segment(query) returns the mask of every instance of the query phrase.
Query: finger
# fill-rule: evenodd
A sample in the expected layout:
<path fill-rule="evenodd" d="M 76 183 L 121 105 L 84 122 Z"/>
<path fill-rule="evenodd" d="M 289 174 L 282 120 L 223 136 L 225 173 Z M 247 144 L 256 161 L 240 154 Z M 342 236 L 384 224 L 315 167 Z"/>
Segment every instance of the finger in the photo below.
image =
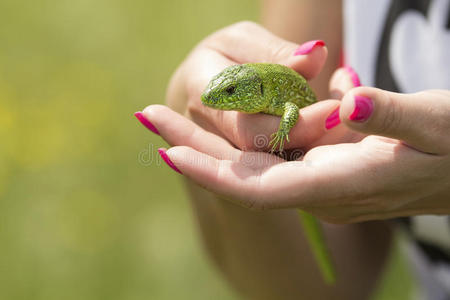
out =
<path fill-rule="evenodd" d="M 241 161 L 221 160 L 195 150 L 189 147 L 183 146 L 169 148 L 166 153 L 169 158 L 170 163 L 174 164 L 182 173 L 204 188 L 229 199 L 237 204 L 250 208 L 259 208 L 262 203 L 261 199 L 264 198 L 265 190 L 261 189 L 259 184 L 261 168 L 254 168 L 251 164 L 247 164 Z M 265 156 L 270 161 L 275 156 L 264 153 L 256 153 L 263 160 Z"/>
<path fill-rule="evenodd" d="M 294 43 L 285 40 L 278 37 L 256 23 L 246 21 L 234 24 L 219 31 L 209 38 L 205 40 L 205 45 L 217 51 L 237 63 L 260 62 L 266 62 L 282 64 L 292 68 L 309 80 L 318 74 L 324 65 L 327 55 L 327 50 L 323 41 L 311 41 L 300 46 Z"/>
<path fill-rule="evenodd" d="M 190 120 L 175 112 L 166 106 L 160 105 L 152 105 L 145 108 L 142 112 L 146 120 L 150 122 L 161 136 L 166 141 L 172 146 L 185 145 L 220 159 L 232 159 L 233 156 L 239 156 L 238 150 L 232 147 L 227 141 L 220 137 L 203 129 Z"/>
<path fill-rule="evenodd" d="M 216 121 L 219 125 L 225 137 L 240 149 L 245 150 L 269 150 L 270 135 L 279 129 L 280 117 L 264 114 L 246 114 L 235 112 L 219 112 L 217 111 L 212 113 L 216 116 Z M 326 117 L 338 106 L 339 102 L 335 100 L 326 100 L 311 105 L 300 110 L 300 117 L 297 123 L 291 130 L 289 136 L 290 142 L 285 145 L 285 149 L 302 148 L 313 143 L 323 136 L 327 131 L 324 125 Z M 329 136 L 339 136 L 343 130 L 337 130 L 333 132 L 329 132 Z"/>
<path fill-rule="evenodd" d="M 286 145 L 287 149 L 292 148 L 301 148 L 305 150 L 308 150 L 313 147 L 323 144 L 333 144 L 342 141 L 342 137 L 349 131 L 344 128 L 339 128 L 333 131 L 328 131 L 324 125 L 327 117 L 329 115 L 336 109 L 337 109 L 340 102 L 336 100 L 324 100 L 300 110 L 300 117 L 296 125 L 294 126 L 289 135 L 291 141 Z"/>
<path fill-rule="evenodd" d="M 275 162 L 262 168 L 240 161 L 221 160 L 187 147 L 173 147 L 166 152 L 172 164 L 184 174 L 200 185 L 241 205 L 257 209 L 296 208 L 313 211 L 320 215 L 317 209 L 338 206 L 356 209 L 360 212 L 371 207 L 380 210 L 392 210 L 410 200 L 411 195 L 406 195 L 400 204 L 389 200 L 377 201 L 381 185 L 384 192 L 389 191 L 395 193 L 399 191 L 399 174 L 404 174 L 402 182 L 406 176 L 407 182 L 414 182 L 418 189 L 427 185 L 423 179 L 428 177 L 413 171 L 430 165 L 430 156 L 413 150 L 400 144 L 395 140 L 384 143 L 379 136 L 372 139 L 368 138 L 357 144 L 345 144 L 318 147 L 308 153 L 303 161 Z M 257 153 L 260 160 L 272 156 L 266 153 Z M 440 161 L 431 156 L 435 165 Z M 394 160 L 393 153 L 398 155 Z M 368 148 L 372 154 L 368 156 Z M 366 160 L 363 164 L 357 163 Z"/>
<path fill-rule="evenodd" d="M 231 65 L 252 62 L 269 62 L 287 65 L 301 74 L 308 79 L 313 77 L 319 73 L 323 66 L 327 56 L 327 52 L 323 42 L 319 40 L 307 42 L 299 47 L 297 44 L 284 40 L 274 35 L 262 27 L 252 22 L 241 22 L 225 28 L 219 31 L 208 38 L 193 51 L 183 69 L 183 71 L 176 77 L 186 81 L 181 86 L 186 86 L 190 93 L 194 98 L 198 98 L 201 93 L 211 78 L 225 68 Z M 188 75 L 195 72 L 195 76 Z"/>
<path fill-rule="evenodd" d="M 261 124 L 257 117 L 255 122 L 253 116 L 241 116 L 235 112 L 225 112 L 204 107 L 200 100 L 200 94 L 211 78 L 226 67 L 233 64 L 255 61 L 262 61 L 280 63 L 290 66 L 308 78 L 312 77 L 320 71 L 326 58 L 327 51 L 320 42 L 309 43 L 307 47 L 303 46 L 300 52 L 298 51 L 298 45 L 288 42 L 277 37 L 258 25 L 248 22 L 242 22 L 224 29 L 207 39 L 191 56 L 187 65 L 184 69 L 187 73 L 195 71 L 195 76 L 183 76 L 187 81 L 182 83 L 189 91 L 190 100 L 188 106 L 188 114 L 196 123 L 212 132 L 227 138 L 235 145 L 242 149 L 255 149 L 252 145 L 255 135 L 262 133 L 249 130 L 243 137 L 241 127 L 252 128 L 256 124 Z M 274 125 L 267 136 L 278 129 L 279 118 L 266 116 L 260 119 L 263 123 L 262 128 L 267 128 L 267 119 L 271 119 Z M 293 53 L 303 53 L 295 57 Z M 239 119 L 240 127 L 235 127 Z M 210 61 L 206 65 L 204 61 Z M 252 122 L 247 124 L 246 120 Z"/>
<path fill-rule="evenodd" d="M 328 130 L 326 126 L 326 120 L 335 110 L 339 108 L 340 101 L 334 100 L 324 100 L 301 109 L 299 113 L 300 117 L 297 123 L 291 130 L 289 134 L 290 141 L 285 144 L 285 149 L 300 149 L 307 151 L 314 147 L 345 142 L 356 142 L 362 139 L 363 135 L 351 130 L 345 126 L 340 126 L 333 130 Z M 263 114 L 259 114 L 253 115 L 249 114 L 235 113 L 235 120 L 226 118 L 223 118 L 224 126 L 234 126 L 232 130 L 228 132 L 227 139 L 235 141 L 238 148 L 244 150 L 269 150 L 270 135 L 277 131 L 280 121 L 280 117 Z M 230 124 L 226 124 L 229 120 Z"/>
<path fill-rule="evenodd" d="M 192 101 L 197 105 L 202 105 L 200 98 L 201 94 L 213 76 L 215 76 L 227 67 L 228 67 L 237 63 L 235 62 L 221 53 L 206 47 L 198 47 L 190 56 L 186 63 L 182 68 L 181 77 L 180 75 L 178 84 L 182 86 L 187 90 L 187 94 L 192 98 L 188 100 Z"/>
<path fill-rule="evenodd" d="M 354 130 L 368 134 L 380 135 L 401 140 L 413 147 L 424 152 L 439 154 L 448 153 L 450 149 L 450 141 L 448 134 L 450 127 L 450 91 L 428 91 L 412 94 L 404 94 L 388 92 L 380 89 L 361 87 L 351 90 L 343 98 L 340 110 L 340 119 L 349 127 Z"/>
<path fill-rule="evenodd" d="M 150 105 L 142 112 L 146 120 L 150 121 L 152 125 L 163 138 L 166 141 L 173 146 L 179 146 L 183 145 L 188 146 L 200 152 L 202 152 L 217 159 L 224 160 L 238 161 L 251 168 L 260 168 L 285 161 L 281 158 L 273 155 L 261 155 L 257 152 L 243 152 L 231 146 L 227 141 L 220 137 L 203 129 L 193 122 L 181 115 L 175 112 L 166 106 L 160 105 Z"/>
<path fill-rule="evenodd" d="M 350 168 L 344 168 L 340 171 L 335 168 L 331 171 L 329 162 L 309 161 L 274 162 L 263 167 L 256 166 L 243 160 L 235 161 L 218 159 L 185 146 L 171 147 L 166 153 L 170 162 L 175 168 L 201 186 L 238 204 L 255 209 L 296 208 L 309 208 L 324 205 L 335 205 L 334 201 L 338 200 L 339 195 L 344 195 L 354 185 L 344 184 L 346 179 L 342 181 L 332 178 L 337 175 L 339 180 L 352 174 Z M 274 156 L 266 153 L 258 152 L 258 160 L 262 161 Z M 343 145 L 342 147 L 351 147 L 351 145 Z M 342 150 L 337 153 L 344 153 Z"/>
<path fill-rule="evenodd" d="M 336 70 L 333 74 L 330 81 L 329 86 L 330 97 L 333 99 L 338 99 L 339 101 L 343 97 L 346 92 L 355 87 L 359 87 L 361 85 L 358 74 L 350 66 L 346 66 Z"/>
<path fill-rule="evenodd" d="M 339 115 L 340 106 L 338 106 L 332 113 L 328 115 L 325 121 L 325 126 L 328 131 L 321 139 L 315 142 L 312 146 L 316 146 L 346 142 L 356 142 L 361 140 L 364 136 L 363 134 L 348 130 L 348 127 L 342 126 L 338 126 L 341 122 Z M 349 66 L 344 66 L 344 67 L 337 69 L 332 76 L 329 85 L 329 90 L 331 98 L 341 100 L 348 91 L 353 88 L 361 85 L 358 74 Z M 337 126 L 337 129 L 329 130 Z"/>

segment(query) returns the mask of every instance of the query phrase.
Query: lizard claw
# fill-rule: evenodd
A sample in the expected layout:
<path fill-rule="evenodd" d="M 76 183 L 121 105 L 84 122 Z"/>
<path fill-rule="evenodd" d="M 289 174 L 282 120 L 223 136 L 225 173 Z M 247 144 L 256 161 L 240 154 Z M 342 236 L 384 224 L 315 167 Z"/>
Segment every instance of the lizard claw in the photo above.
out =
<path fill-rule="evenodd" d="M 282 152 L 284 147 L 285 140 L 289 142 L 289 139 L 288 134 L 285 133 L 281 131 L 277 131 L 271 135 L 271 140 L 269 144 L 269 146 L 272 145 L 272 147 L 270 151 L 270 153 L 273 153 L 277 151 L 277 147 L 279 152 Z"/>

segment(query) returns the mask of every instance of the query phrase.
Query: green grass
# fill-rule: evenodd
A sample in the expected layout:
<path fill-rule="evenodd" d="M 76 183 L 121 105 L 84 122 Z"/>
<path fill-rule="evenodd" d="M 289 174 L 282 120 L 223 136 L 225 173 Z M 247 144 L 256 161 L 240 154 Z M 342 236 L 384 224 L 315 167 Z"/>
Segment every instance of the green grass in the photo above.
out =
<path fill-rule="evenodd" d="M 0 299 L 64 300 L 219 299 L 238 299 L 205 256 L 198 239 L 188 200 L 184 194 L 180 176 L 161 163 L 155 148 L 166 145 L 161 139 L 145 130 L 133 117 L 134 112 L 150 104 L 164 102 L 165 88 L 172 72 L 196 43 L 214 30 L 243 19 L 258 20 L 258 1 L 222 0 L 181 1 L 70 0 L 0 0 L 0 270 Z M 394 258 L 385 280 L 380 286 L 379 299 L 399 299 L 407 270 Z"/>
<path fill-rule="evenodd" d="M 180 178 L 160 161 L 155 148 L 166 145 L 161 139 L 145 130 L 133 117 L 134 112 L 154 103 L 163 103 L 166 86 L 172 72 L 196 43 L 212 31 L 241 19 L 257 20 L 258 14 L 258 1 L 196 1 L 54 0 L 48 1 L 1 0 L 0 5 L 0 267 L 0 299 L 54 300 L 127 299 L 237 299 L 206 257 L 200 245 Z"/>

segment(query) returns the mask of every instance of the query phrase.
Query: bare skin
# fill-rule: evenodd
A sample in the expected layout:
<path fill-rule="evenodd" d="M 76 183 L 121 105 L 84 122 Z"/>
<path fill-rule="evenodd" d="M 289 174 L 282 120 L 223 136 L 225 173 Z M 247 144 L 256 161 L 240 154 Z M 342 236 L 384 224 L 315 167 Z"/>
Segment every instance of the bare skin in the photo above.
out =
<path fill-rule="evenodd" d="M 303 235 L 296 212 L 292 210 L 284 210 L 257 212 L 236 205 L 215 194 L 210 192 L 187 180 L 187 185 L 203 238 L 208 252 L 224 274 L 236 289 L 249 299 L 366 299 L 373 290 L 389 248 L 390 240 L 389 228 L 381 222 L 372 222 L 353 225 L 325 225 L 326 235 L 337 264 L 339 278 L 336 287 L 325 286 Z M 200 104 L 200 95 L 210 78 L 228 65 L 235 63 L 266 61 L 288 65 L 308 79 L 314 78 L 324 65 L 327 54 L 327 48 L 316 49 L 308 55 L 294 58 L 292 54 L 298 45 L 281 39 L 250 23 L 241 23 L 230 27 L 209 37 L 197 46 L 176 72 L 168 89 L 167 103 L 171 108 L 195 122 L 191 123 L 165 107 L 153 106 L 143 112 L 158 129 L 164 139 L 171 145 L 186 145 L 203 152 L 215 152 L 217 147 L 233 144 L 242 149 L 252 150 L 254 136 L 262 132 L 269 134 L 278 126 L 279 118 L 266 115 L 242 116 L 234 112 L 213 111 Z M 302 110 L 302 119 L 292 133 L 290 147 L 312 148 L 316 145 L 333 143 L 354 138 L 358 135 L 339 128 L 328 134 L 322 129 L 325 119 L 340 103 L 335 100 L 328 100 Z M 294 12 L 299 24 L 294 28 L 277 28 L 279 34 L 290 32 L 296 33 L 295 42 L 303 42 L 313 38 L 330 36 L 325 25 L 319 29 L 309 28 L 301 20 L 309 14 L 304 10 L 298 10 Z M 314 84 L 319 95 L 327 95 L 328 79 L 319 79 Z M 351 80 L 343 74 L 344 78 L 336 81 L 346 83 L 333 88 L 346 91 L 344 86 L 351 86 Z M 324 70 L 320 78 L 329 78 L 336 62 Z M 338 39 L 330 38 L 328 42 L 330 49 L 340 49 L 340 45 L 332 45 Z M 320 3 L 313 1 L 309 1 L 312 10 L 320 10 Z M 249 48 L 242 44 L 239 48 L 232 45 L 245 40 L 249 42 Z M 334 50 L 330 55 L 335 61 L 339 54 Z M 297 5 L 294 0 L 289 2 L 279 5 Z"/>
<path fill-rule="evenodd" d="M 450 91 L 425 91 L 415 94 L 397 94 L 366 87 L 355 88 L 349 75 L 342 68 L 333 74 L 329 84 L 334 100 L 325 100 L 301 110 L 302 117 L 291 132 L 291 141 L 285 148 L 299 148 L 307 152 L 304 160 L 315 163 L 314 169 L 298 162 L 287 163 L 265 153 L 253 153 L 241 151 L 255 149 L 254 139 L 257 134 L 268 135 L 278 128 L 279 118 L 266 115 L 244 115 L 233 112 L 215 111 L 203 106 L 200 101 L 200 94 L 212 76 L 231 64 L 263 61 L 287 65 L 310 80 L 321 74 L 312 84 L 320 98 L 327 98 L 326 87 L 339 55 L 340 2 L 334 1 L 266 0 L 263 20 L 279 37 L 269 33 L 257 25 L 246 22 L 231 26 L 211 35 L 196 47 L 175 73 L 168 88 L 167 101 L 169 107 L 154 105 L 145 109 L 143 113 L 156 127 L 172 148 L 167 151 L 169 157 L 187 178 L 187 185 L 207 250 L 232 285 L 248 299 L 368 299 L 374 288 L 390 248 L 390 230 L 384 222 L 376 221 L 337 226 L 324 223 L 326 235 L 337 265 L 339 279 L 335 287 L 324 285 L 302 233 L 295 211 L 286 208 L 301 208 L 331 222 L 347 223 L 421 214 L 449 214 L 450 150 L 449 129 Z M 354 95 L 370 97 L 374 103 L 374 112 L 366 122 L 354 122 L 348 119 L 354 108 Z M 330 48 L 317 48 L 307 55 L 291 56 L 298 45 L 279 38 L 286 37 L 297 43 L 312 39 L 323 38 Z M 328 131 L 323 128 L 327 116 L 338 107 L 342 124 Z M 324 4 L 335 14 L 320 18 L 320 22 L 314 22 L 322 13 Z M 285 209 L 262 211 L 249 210 L 240 206 L 264 209 L 281 208 Z M 328 54 L 332 63 L 324 65 Z"/>
<path fill-rule="evenodd" d="M 315 1 L 293 0 L 264 0 L 262 8 L 262 24 L 273 33 L 281 38 L 301 44 L 305 41 L 319 39 L 326 41 L 329 51 L 327 60 L 320 74 L 309 82 L 320 100 L 329 98 L 328 89 L 329 81 L 332 74 L 338 66 L 340 55 L 342 37 L 341 26 L 341 17 L 342 5 L 341 1 L 333 1 L 321 0 Z"/>

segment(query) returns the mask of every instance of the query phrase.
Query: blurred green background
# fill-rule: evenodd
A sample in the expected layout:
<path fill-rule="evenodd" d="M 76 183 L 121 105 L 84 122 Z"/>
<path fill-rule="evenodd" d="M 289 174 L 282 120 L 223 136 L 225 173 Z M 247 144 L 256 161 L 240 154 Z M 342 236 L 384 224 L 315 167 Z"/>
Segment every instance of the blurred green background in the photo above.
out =
<path fill-rule="evenodd" d="M 206 35 L 219 28 L 242 19 L 258 20 L 258 1 L 220 0 L 182 1 L 70 0 L 27 1 L 23 0 L 0 0 L 0 299 L 84 299 L 237 299 L 205 256 L 200 244 L 180 177 L 160 161 L 155 149 L 166 144 L 139 124 L 132 114 L 152 103 L 163 103 L 167 84 L 171 74 L 193 46 Z"/>
<path fill-rule="evenodd" d="M 160 138 L 148 132 L 133 118 L 133 113 L 152 103 L 163 103 L 166 86 L 172 72 L 196 43 L 214 30 L 243 19 L 258 20 L 260 1 L 220 0 L 181 1 L 69 0 L 26 1 L 22 0 L 0 0 L 0 299 L 66 300 L 115 299 L 139 300 L 144 299 L 238 299 L 206 257 L 201 247 L 180 177 L 161 162 L 155 148 L 166 145 Z M 379 299 L 400 299 L 410 283 L 400 260 L 394 259 L 387 282 L 379 291 Z"/>

